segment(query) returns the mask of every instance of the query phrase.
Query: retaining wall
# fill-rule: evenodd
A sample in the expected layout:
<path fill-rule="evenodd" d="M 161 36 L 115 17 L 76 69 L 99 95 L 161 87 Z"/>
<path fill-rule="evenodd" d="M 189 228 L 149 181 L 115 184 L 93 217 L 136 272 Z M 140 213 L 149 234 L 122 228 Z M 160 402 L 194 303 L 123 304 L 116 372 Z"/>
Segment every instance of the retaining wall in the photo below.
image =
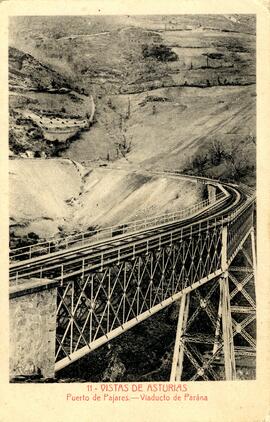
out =
<path fill-rule="evenodd" d="M 10 378 L 20 375 L 27 375 L 25 376 L 40 375 L 43 377 L 54 377 L 55 355 L 56 321 L 56 287 L 52 289 L 34 292 L 26 295 L 14 297 L 10 300 L 9 318 L 10 324 L 10 348 L 9 352 L 10 362 Z"/>

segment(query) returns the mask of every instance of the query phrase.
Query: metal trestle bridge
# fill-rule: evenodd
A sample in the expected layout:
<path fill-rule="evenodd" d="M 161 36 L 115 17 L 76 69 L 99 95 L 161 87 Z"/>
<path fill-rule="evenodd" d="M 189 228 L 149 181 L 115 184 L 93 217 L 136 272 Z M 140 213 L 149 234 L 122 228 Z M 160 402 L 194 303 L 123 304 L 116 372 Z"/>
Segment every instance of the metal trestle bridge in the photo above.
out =
<path fill-rule="evenodd" d="M 144 221 L 127 223 L 104 231 L 79 235 L 60 241 L 56 247 L 52 241 L 11 252 L 10 275 L 10 297 L 27 294 L 36 290 L 57 287 L 57 316 L 55 370 L 58 371 L 131 328 L 175 301 L 179 301 L 179 314 L 170 380 L 177 381 L 182 379 L 201 380 L 235 379 L 239 359 L 254 359 L 256 350 L 255 335 L 255 248 L 253 216 L 255 197 L 245 189 L 201 177 L 200 182 L 213 186 L 220 192 L 214 201 L 206 200 L 187 212 L 169 214 Z M 168 177 L 183 177 L 174 172 L 167 172 Z"/>

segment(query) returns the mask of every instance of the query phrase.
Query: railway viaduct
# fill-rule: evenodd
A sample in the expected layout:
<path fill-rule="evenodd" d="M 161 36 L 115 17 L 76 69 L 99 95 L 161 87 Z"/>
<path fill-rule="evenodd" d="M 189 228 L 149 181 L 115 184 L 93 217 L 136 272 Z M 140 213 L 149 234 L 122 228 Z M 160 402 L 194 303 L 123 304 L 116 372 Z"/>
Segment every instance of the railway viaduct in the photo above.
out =
<path fill-rule="evenodd" d="M 10 251 L 10 377 L 38 372 L 45 377 L 53 377 L 55 373 L 135 326 L 176 301 L 179 302 L 179 312 L 172 363 L 170 381 L 236 379 L 236 371 L 239 359 L 254 359 L 256 354 L 255 327 L 256 310 L 255 299 L 255 280 L 254 195 L 246 188 L 205 178 L 194 178 L 168 170 L 167 177 L 186 177 L 207 185 L 208 198 L 190 209 L 121 225 L 94 232 L 88 232 L 68 237 L 63 240 L 46 242 Z"/>

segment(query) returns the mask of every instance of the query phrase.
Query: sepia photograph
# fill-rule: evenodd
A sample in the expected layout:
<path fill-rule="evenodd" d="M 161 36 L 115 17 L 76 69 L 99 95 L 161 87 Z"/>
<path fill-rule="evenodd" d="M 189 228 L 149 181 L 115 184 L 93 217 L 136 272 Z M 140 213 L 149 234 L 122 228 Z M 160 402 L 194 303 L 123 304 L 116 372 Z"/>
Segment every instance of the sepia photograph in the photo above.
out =
<path fill-rule="evenodd" d="M 9 383 L 155 383 L 168 382 L 167 387 L 190 381 L 248 381 L 256 379 L 256 153 L 256 14 L 181 14 L 47 15 L 8 16 L 9 152 Z M 148 392 L 143 400 L 153 400 L 153 392 Z M 195 400 L 204 400 L 204 395 L 199 395 Z"/>

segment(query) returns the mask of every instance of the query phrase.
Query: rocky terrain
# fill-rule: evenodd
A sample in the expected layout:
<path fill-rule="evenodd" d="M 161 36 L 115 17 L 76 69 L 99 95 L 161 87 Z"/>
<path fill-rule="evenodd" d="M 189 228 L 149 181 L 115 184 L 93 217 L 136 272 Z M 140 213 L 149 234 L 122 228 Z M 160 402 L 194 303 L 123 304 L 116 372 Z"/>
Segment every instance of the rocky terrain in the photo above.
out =
<path fill-rule="evenodd" d="M 93 99 L 75 90 L 65 77 L 37 60 L 32 56 L 10 46 L 9 53 L 9 87 L 10 91 L 9 100 L 10 115 L 9 138 L 10 156 L 15 157 L 46 157 L 57 156 L 60 150 L 67 148 L 69 144 L 68 140 L 78 136 L 81 131 L 89 129 L 93 119 L 94 107 Z"/>

